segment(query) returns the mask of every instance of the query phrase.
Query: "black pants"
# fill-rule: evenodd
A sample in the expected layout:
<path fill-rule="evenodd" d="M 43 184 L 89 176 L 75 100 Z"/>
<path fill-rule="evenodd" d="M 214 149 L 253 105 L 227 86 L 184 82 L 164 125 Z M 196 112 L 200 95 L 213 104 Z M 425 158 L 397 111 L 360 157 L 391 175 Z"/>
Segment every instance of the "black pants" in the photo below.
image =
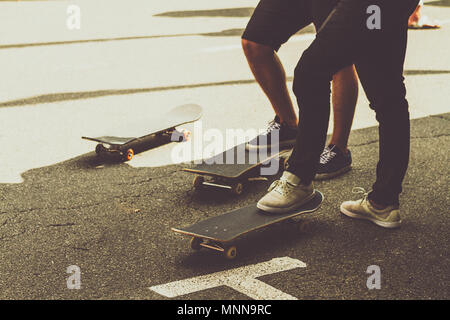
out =
<path fill-rule="evenodd" d="M 408 166 L 410 133 L 409 114 L 403 75 L 403 69 L 407 39 L 407 20 L 417 5 L 419 0 L 340 0 L 318 33 L 317 37 L 303 54 L 295 70 L 293 89 L 298 101 L 300 112 L 299 132 L 293 153 L 289 160 L 289 171 L 298 176 L 304 183 L 309 184 L 315 175 L 320 155 L 325 145 L 330 113 L 330 83 L 333 75 L 345 67 L 355 64 L 361 82 L 379 124 L 379 161 L 377 167 L 377 178 L 369 197 L 377 203 L 386 205 L 399 204 L 398 197 L 402 190 L 402 182 Z"/>

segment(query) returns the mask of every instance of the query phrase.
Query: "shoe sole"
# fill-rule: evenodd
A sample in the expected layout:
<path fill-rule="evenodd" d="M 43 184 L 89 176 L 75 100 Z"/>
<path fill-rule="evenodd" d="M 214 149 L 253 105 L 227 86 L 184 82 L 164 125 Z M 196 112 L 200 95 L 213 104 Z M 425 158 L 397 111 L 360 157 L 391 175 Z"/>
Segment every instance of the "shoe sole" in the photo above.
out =
<path fill-rule="evenodd" d="M 351 170 L 351 165 L 339 169 L 338 171 L 337 171 L 330 173 L 316 174 L 315 178 L 313 179 L 316 181 L 331 179 L 346 173 Z"/>
<path fill-rule="evenodd" d="M 257 208 L 263 211 L 270 213 L 282 214 L 287 213 L 296 209 L 302 206 L 314 198 L 316 191 L 314 191 L 310 196 L 300 203 L 297 203 L 289 207 L 285 208 L 268 207 L 259 203 L 257 204 Z M 309 211 L 304 212 L 309 214 Z"/>
<path fill-rule="evenodd" d="M 264 145 L 266 146 L 255 145 L 247 143 L 245 147 L 246 150 L 249 151 L 253 151 L 260 150 L 269 149 L 277 147 L 281 150 L 283 149 L 292 148 L 294 145 L 296 141 L 295 139 L 293 140 L 291 140 L 285 141 L 277 145 Z"/>
<path fill-rule="evenodd" d="M 354 213 L 348 210 L 341 204 L 340 209 L 341 213 L 351 218 L 353 218 L 370 221 L 377 225 L 382 227 L 391 229 L 400 227 L 402 222 L 401 220 L 397 222 L 387 222 L 381 221 L 371 217 Z"/>

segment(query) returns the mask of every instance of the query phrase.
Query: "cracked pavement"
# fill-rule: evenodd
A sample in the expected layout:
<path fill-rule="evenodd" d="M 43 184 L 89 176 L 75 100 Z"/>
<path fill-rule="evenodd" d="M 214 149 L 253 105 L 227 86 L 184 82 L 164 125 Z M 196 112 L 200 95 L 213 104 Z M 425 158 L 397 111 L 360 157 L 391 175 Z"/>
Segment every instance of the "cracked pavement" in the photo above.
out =
<path fill-rule="evenodd" d="M 240 36 L 258 0 L 190 0 L 141 1 L 75 0 L 84 14 L 82 30 L 68 31 L 65 25 L 67 1 L 51 1 L 0 1 L 0 30 L 13 30 L 0 36 L 0 119 L 0 142 L 4 151 L 0 156 L 0 299 L 166 299 L 148 287 L 260 263 L 282 257 L 300 260 L 308 266 L 257 278 L 268 285 L 299 299 L 449 299 L 449 223 L 450 69 L 448 60 L 450 13 L 450 1 L 426 0 L 426 15 L 442 21 L 442 30 L 410 30 L 405 72 L 411 116 L 411 156 L 401 201 L 401 214 L 405 224 L 398 230 L 385 230 L 367 222 L 350 219 L 339 213 L 340 202 L 358 197 L 352 191 L 353 187 L 371 188 L 378 156 L 378 132 L 374 115 L 361 88 L 350 143 L 354 165 L 350 172 L 333 180 L 317 182 L 316 186 L 326 197 L 318 211 L 249 235 L 238 242 L 239 252 L 236 261 L 227 261 L 212 251 L 191 252 L 188 239 L 170 231 L 170 227 L 180 227 L 254 203 L 265 193 L 272 180 L 251 182 L 243 196 L 233 197 L 222 190 L 193 191 L 193 175 L 182 171 L 184 165 L 171 163 L 174 143 L 137 154 L 129 163 L 101 162 L 92 151 L 96 146 L 79 138 L 94 131 L 100 136 L 110 127 L 159 114 L 163 108 L 189 103 L 201 104 L 204 111 L 202 119 L 203 131 L 251 128 L 262 129 L 273 116 L 269 103 L 254 80 L 241 48 Z M 287 72 L 288 88 L 292 86 L 292 74 L 300 55 L 314 37 L 312 26 L 291 38 L 278 52 Z M 181 299 L 248 299 L 245 295 L 226 286 L 177 297 Z M 368 290 L 366 269 L 372 264 L 381 268 L 381 290 Z M 81 268 L 81 290 L 69 290 L 67 267 L 75 265 Z"/>
<path fill-rule="evenodd" d="M 449 194 L 448 146 L 450 142 L 450 113 L 412 120 L 412 142 L 411 163 L 407 175 L 401 200 L 404 224 L 400 230 L 385 230 L 363 221 L 355 221 L 340 215 L 337 205 L 354 196 L 351 192 L 353 186 L 371 187 L 377 156 L 377 127 L 352 131 L 350 145 L 354 159 L 353 170 L 348 174 L 331 181 L 318 182 L 315 186 L 325 194 L 325 202 L 318 212 L 301 218 L 294 223 L 277 225 L 262 232 L 258 232 L 240 241 L 241 254 L 236 261 L 227 262 L 213 252 L 203 251 L 193 254 L 188 248 L 188 239 L 170 232 L 170 227 L 186 225 L 226 211 L 253 203 L 264 194 L 269 182 L 254 182 L 242 197 L 233 198 L 218 190 L 209 190 L 203 193 L 194 192 L 191 185 L 192 175 L 182 172 L 182 164 L 158 168 L 132 168 L 128 164 L 106 163 L 101 169 L 93 152 L 52 166 L 27 171 L 22 184 L 0 184 L 2 199 L 0 206 L 0 275 L 0 298 L 38 299 L 159 299 L 164 298 L 149 290 L 149 286 L 267 260 L 274 257 L 289 256 L 308 263 L 307 269 L 263 277 L 263 281 L 301 299 L 378 299 L 448 299 L 449 269 Z M 182 297 L 188 299 L 237 299 L 246 297 L 232 290 L 212 289 Z M 380 265 L 382 272 L 383 289 L 375 292 L 365 288 L 365 269 L 372 264 Z M 67 290 L 65 283 L 68 276 L 65 271 L 69 265 L 78 265 L 82 271 L 82 290 Z"/>

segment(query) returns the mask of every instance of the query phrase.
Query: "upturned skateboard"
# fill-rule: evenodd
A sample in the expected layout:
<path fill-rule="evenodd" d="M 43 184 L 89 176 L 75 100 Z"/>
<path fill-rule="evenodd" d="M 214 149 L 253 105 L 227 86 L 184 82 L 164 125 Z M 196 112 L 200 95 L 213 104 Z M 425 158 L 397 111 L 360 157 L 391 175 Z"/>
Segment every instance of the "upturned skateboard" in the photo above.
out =
<path fill-rule="evenodd" d="M 249 151 L 245 149 L 245 143 L 236 146 L 198 164 L 191 168 L 184 168 L 183 171 L 195 174 L 193 185 L 197 191 L 206 187 L 214 187 L 227 189 L 232 193 L 238 195 L 243 193 L 245 184 L 249 181 L 262 180 L 268 180 L 266 176 L 274 175 L 278 172 L 280 167 L 284 168 L 286 165 L 286 158 L 289 154 L 290 150 L 283 150 L 275 152 L 271 149 L 260 151 Z M 263 172 L 266 168 L 266 173 Z"/>
<path fill-rule="evenodd" d="M 322 193 L 316 190 L 311 200 L 302 206 L 285 214 L 278 214 L 268 213 L 258 209 L 256 204 L 231 211 L 222 215 L 210 218 L 184 228 L 172 228 L 171 230 L 180 234 L 191 237 L 190 246 L 193 250 L 197 250 L 205 248 L 220 252 L 228 259 L 234 259 L 237 254 L 237 248 L 234 242 L 239 238 L 249 233 L 292 218 L 302 214 L 314 212 L 320 208 L 324 198 Z"/>
<path fill-rule="evenodd" d="M 190 136 L 190 131 L 183 129 L 176 129 L 178 126 L 196 121 L 202 116 L 202 109 L 199 105 L 193 104 L 186 104 L 174 108 L 163 115 L 151 118 L 143 127 L 142 122 L 137 126 L 130 124 L 123 128 L 115 128 L 107 135 L 99 137 L 91 137 L 83 136 L 82 139 L 93 141 L 98 143 L 95 149 L 97 155 L 113 154 L 118 155 L 124 161 L 128 161 L 132 159 L 139 144 L 150 139 L 157 140 L 156 146 L 172 141 L 180 142 L 189 140 Z M 118 136 L 124 132 L 128 132 L 126 136 Z"/>

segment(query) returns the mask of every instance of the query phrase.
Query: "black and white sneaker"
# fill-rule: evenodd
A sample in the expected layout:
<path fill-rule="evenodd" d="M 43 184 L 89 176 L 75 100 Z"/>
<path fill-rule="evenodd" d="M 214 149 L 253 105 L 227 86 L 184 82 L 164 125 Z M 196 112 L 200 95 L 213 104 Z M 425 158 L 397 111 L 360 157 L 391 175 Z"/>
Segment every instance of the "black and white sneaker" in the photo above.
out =
<path fill-rule="evenodd" d="M 352 159 L 350 149 L 346 154 L 334 145 L 331 144 L 325 148 L 320 157 L 320 160 L 317 172 L 314 180 L 319 180 L 330 179 L 334 177 L 338 176 L 349 171 L 351 168 Z"/>
<path fill-rule="evenodd" d="M 297 127 L 291 127 L 285 124 L 280 124 L 278 117 L 274 117 L 276 118 L 270 122 L 267 129 L 265 133 L 259 135 L 255 138 L 248 142 L 247 141 L 246 148 L 247 150 L 251 150 L 268 149 L 272 148 L 277 147 L 281 150 L 291 148 L 295 145 L 298 129 Z"/>

